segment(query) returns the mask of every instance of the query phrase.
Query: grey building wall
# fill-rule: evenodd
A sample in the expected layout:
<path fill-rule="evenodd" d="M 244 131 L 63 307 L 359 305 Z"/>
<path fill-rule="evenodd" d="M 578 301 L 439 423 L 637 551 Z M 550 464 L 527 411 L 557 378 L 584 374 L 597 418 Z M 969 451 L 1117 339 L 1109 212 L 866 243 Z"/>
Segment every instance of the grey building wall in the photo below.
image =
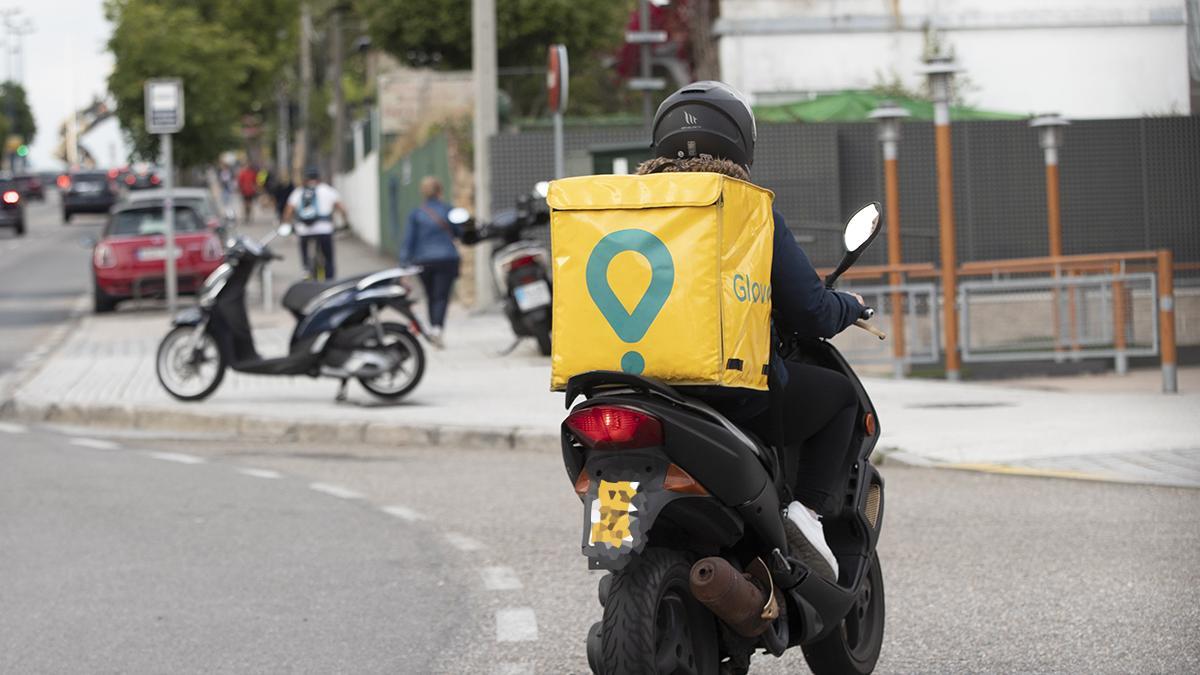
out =
<path fill-rule="evenodd" d="M 1072 254 L 1172 248 L 1178 261 L 1200 262 L 1200 116 L 1077 121 L 1066 129 L 1060 157 L 1064 251 Z M 755 182 L 776 192 L 776 207 L 818 266 L 834 265 L 841 253 L 840 236 L 843 219 L 867 201 L 884 201 L 881 157 L 873 123 L 760 125 L 753 175 Z M 1022 121 L 956 122 L 952 133 L 958 256 L 962 261 L 1041 256 L 1048 254 L 1044 165 L 1036 134 Z M 930 123 L 912 122 L 903 125 L 899 153 L 902 247 L 904 262 L 936 262 L 939 255 L 934 134 Z M 512 206 L 519 194 L 553 174 L 553 144 L 549 129 L 500 134 L 492 141 L 493 210 Z M 568 127 L 565 138 L 568 157 L 580 157 L 593 146 L 643 142 L 647 135 L 640 127 Z M 870 265 L 886 261 L 886 239 L 881 237 L 862 261 Z"/>

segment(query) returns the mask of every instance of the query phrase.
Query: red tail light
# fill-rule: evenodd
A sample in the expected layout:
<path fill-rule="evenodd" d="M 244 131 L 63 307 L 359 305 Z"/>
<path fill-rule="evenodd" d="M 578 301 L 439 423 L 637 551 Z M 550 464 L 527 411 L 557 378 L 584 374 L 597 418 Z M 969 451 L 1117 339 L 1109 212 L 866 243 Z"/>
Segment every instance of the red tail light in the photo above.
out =
<path fill-rule="evenodd" d="M 133 174 L 128 174 L 125 179 L 126 184 L 131 186 L 136 183 L 136 178 Z"/>
<path fill-rule="evenodd" d="M 95 248 L 93 259 L 96 267 L 102 269 L 106 269 L 115 267 L 117 263 L 115 253 L 109 245 L 101 244 Z"/>
<path fill-rule="evenodd" d="M 115 168 L 108 170 L 108 177 L 111 179 L 116 179 L 119 174 L 119 170 Z"/>
<path fill-rule="evenodd" d="M 69 189 L 71 184 L 71 180 L 69 176 L 64 174 L 57 177 L 57 184 L 60 189 L 65 190 Z"/>
<path fill-rule="evenodd" d="M 514 259 L 509 265 L 509 269 L 512 270 L 523 267 L 537 264 L 537 259 L 535 256 L 529 255 L 528 256 L 524 256 Z"/>
<path fill-rule="evenodd" d="M 14 190 L 9 190 L 4 192 L 2 198 L 4 203 L 9 204 L 17 204 L 20 200 L 20 193 Z"/>
<path fill-rule="evenodd" d="M 150 178 L 150 183 L 153 185 L 159 185 L 161 181 L 161 179 L 156 175 L 152 175 Z"/>
<path fill-rule="evenodd" d="M 611 449 L 632 449 L 658 446 L 663 444 L 663 431 L 661 423 L 658 419 L 639 411 L 619 406 L 596 406 L 575 412 L 566 419 L 565 424 L 581 443 L 590 448 L 602 450 Z"/>

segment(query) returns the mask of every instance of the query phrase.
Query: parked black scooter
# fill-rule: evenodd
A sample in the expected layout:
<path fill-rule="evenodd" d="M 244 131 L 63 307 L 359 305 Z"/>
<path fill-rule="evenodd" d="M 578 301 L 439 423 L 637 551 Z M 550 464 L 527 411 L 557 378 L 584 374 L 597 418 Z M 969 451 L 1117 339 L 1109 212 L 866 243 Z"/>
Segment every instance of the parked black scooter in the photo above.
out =
<path fill-rule="evenodd" d="M 541 355 L 548 356 L 551 352 L 551 280 L 549 272 L 550 255 L 546 245 L 540 242 L 522 238 L 524 231 L 537 226 L 546 226 L 549 222 L 549 212 L 545 200 L 548 183 L 539 182 L 532 193 L 519 196 L 515 209 L 498 212 L 490 223 L 476 225 L 465 209 L 453 209 L 448 216 L 451 221 L 463 227 L 463 242 L 470 245 L 486 240 L 496 240 L 498 248 L 492 254 L 493 273 L 495 284 L 505 298 L 504 310 L 517 339 L 504 353 L 512 351 L 522 337 L 533 337 L 537 342 Z"/>
<path fill-rule="evenodd" d="M 353 377 L 378 398 L 397 400 L 412 391 L 420 381 L 425 367 L 425 353 L 413 333 L 423 334 L 403 279 L 419 273 L 419 269 L 390 269 L 366 275 L 326 282 L 300 281 L 289 288 L 281 302 L 297 319 L 287 356 L 262 358 L 255 348 L 245 305 L 245 287 L 261 264 L 281 258 L 267 246 L 272 239 L 292 233 L 290 225 L 282 225 L 261 243 L 240 235 L 226 253 L 225 262 L 208 277 L 198 295 L 198 306 L 184 309 L 174 317 L 172 330 L 164 337 L 157 352 L 156 369 L 160 383 L 175 398 L 186 401 L 204 400 L 220 385 L 227 367 L 242 372 L 269 375 L 330 376 L 341 380 L 337 400 L 344 400 L 347 381 Z M 407 318 L 408 326 L 382 320 L 381 311 L 389 306 Z"/>
<path fill-rule="evenodd" d="M 562 424 L 562 453 L 568 473 L 584 506 L 582 548 L 591 569 L 611 570 L 599 583 L 603 619 L 591 627 L 587 640 L 588 662 L 595 673 L 627 675 L 673 674 L 720 675 L 746 674 L 756 648 L 778 656 L 799 645 L 814 673 L 871 673 L 879 655 L 884 629 L 884 586 L 876 548 L 883 515 L 883 480 L 868 460 L 880 434 L 873 404 L 850 366 L 827 340 L 790 338 L 781 344 L 783 357 L 845 373 L 858 392 L 859 408 L 852 446 L 857 459 L 843 493 L 841 514 L 824 520 L 825 535 L 838 561 L 840 577 L 835 584 L 813 572 L 789 552 L 784 526 L 782 453 L 739 429 L 709 406 L 654 379 L 617 372 L 589 372 L 570 379 L 565 395 L 568 407 L 580 395 L 586 396 Z M 829 283 L 851 265 L 879 231 L 879 208 L 873 203 L 851 217 L 845 235 L 847 253 Z M 857 324 L 883 336 L 865 323 L 869 311 Z"/>

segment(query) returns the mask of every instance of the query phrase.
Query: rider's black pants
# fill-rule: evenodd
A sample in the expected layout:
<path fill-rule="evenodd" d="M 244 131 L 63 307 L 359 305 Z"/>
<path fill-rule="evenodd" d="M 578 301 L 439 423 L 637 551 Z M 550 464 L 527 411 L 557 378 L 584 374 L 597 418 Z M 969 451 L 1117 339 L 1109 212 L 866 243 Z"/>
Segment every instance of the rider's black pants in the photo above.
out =
<path fill-rule="evenodd" d="M 833 516 L 839 512 L 841 498 L 855 454 L 850 445 L 857 413 L 857 395 L 849 380 L 841 373 L 823 367 L 786 362 L 788 381 L 782 391 L 774 392 L 773 412 L 761 415 L 748 425 L 766 439 L 775 435 L 769 432 L 774 419 L 781 420 L 785 450 L 789 455 L 784 462 L 795 499 L 823 516 Z"/>
<path fill-rule="evenodd" d="M 325 280 L 336 279 L 335 268 L 333 234 L 316 234 L 300 236 L 300 247 L 303 267 L 306 271 L 310 269 L 309 255 L 311 246 L 315 245 L 320 247 L 325 263 Z"/>

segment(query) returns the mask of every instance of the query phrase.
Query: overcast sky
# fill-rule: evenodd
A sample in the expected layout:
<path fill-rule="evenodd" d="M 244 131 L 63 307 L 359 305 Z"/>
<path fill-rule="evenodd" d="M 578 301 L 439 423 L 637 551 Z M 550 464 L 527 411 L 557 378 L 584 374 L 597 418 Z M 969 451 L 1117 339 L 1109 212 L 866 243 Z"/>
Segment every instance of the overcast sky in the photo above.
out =
<path fill-rule="evenodd" d="M 52 157 L 60 140 L 59 128 L 72 112 L 87 104 L 94 96 L 105 92 L 107 77 L 112 67 L 112 56 L 104 49 L 112 28 L 103 18 L 102 0 L 41 0 L 37 2 L 0 0 L 0 9 L 12 8 L 21 10 L 21 17 L 33 23 L 33 32 L 24 38 L 24 82 L 39 130 L 30 151 L 33 165 L 38 168 L 57 168 L 60 164 Z M 82 140 L 103 165 L 124 162 L 127 150 L 116 123 L 109 122 Z M 10 75 L 10 58 L 6 51 L 0 59 L 0 74 Z"/>

